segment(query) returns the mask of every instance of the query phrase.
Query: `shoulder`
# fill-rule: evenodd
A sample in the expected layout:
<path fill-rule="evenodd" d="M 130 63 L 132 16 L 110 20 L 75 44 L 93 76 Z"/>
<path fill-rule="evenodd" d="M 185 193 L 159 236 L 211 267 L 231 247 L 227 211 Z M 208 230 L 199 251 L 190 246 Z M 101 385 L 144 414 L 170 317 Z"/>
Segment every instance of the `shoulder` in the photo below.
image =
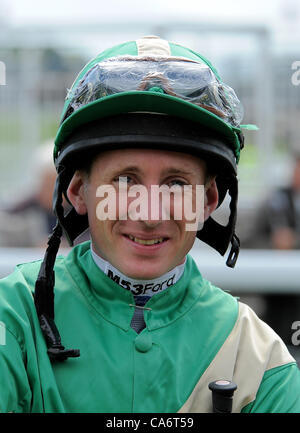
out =
<path fill-rule="evenodd" d="M 224 312 L 227 311 L 227 313 L 233 313 L 236 317 L 238 308 L 238 303 L 237 298 L 233 296 L 227 291 L 225 291 L 215 285 L 210 281 L 202 276 L 201 272 L 195 261 L 191 255 L 188 255 L 186 265 L 188 269 L 189 281 L 189 285 L 199 293 L 201 301 L 206 308 L 210 309 L 212 314 L 216 314 L 221 320 L 222 316 L 217 312 L 220 307 Z"/>
<path fill-rule="evenodd" d="M 23 340 L 24 333 L 38 325 L 38 321 L 34 303 L 34 293 L 36 280 L 38 276 L 42 262 L 42 259 L 30 262 L 18 264 L 15 268 L 13 272 L 0 280 L 0 320 L 5 326 L 19 341 Z M 56 258 L 55 266 L 56 274 L 60 275 L 63 271 L 66 258 L 62 256 Z"/>
<path fill-rule="evenodd" d="M 241 410 L 251 403 L 259 407 L 260 396 L 265 386 L 267 378 L 272 375 L 282 382 L 278 384 L 282 396 L 281 401 L 289 400 L 288 388 L 283 385 L 286 381 L 286 377 L 292 372 L 300 380 L 299 372 L 295 360 L 289 352 L 286 346 L 279 336 L 264 322 L 258 317 L 252 309 L 243 303 L 239 303 L 239 312 L 236 324 L 223 348 L 224 353 L 228 355 L 228 350 L 235 353 L 235 368 L 234 379 L 239 387 L 236 397 L 236 402 Z M 260 410 L 266 412 L 273 411 L 276 397 L 272 392 L 264 402 Z M 277 410 L 284 411 L 279 408 Z"/>
<path fill-rule="evenodd" d="M 249 411 L 258 411 L 257 407 L 266 412 L 275 407 L 275 411 L 284 411 L 289 405 L 289 398 L 299 399 L 299 390 L 300 374 L 295 361 L 280 338 L 267 324 L 260 320 L 251 308 L 242 303 L 238 302 L 238 310 L 233 327 L 216 354 L 202 375 L 193 392 L 183 408 L 183 410 L 206 412 L 211 412 L 211 396 L 208 387 L 209 383 L 218 379 L 223 379 L 234 381 L 237 385 L 237 390 L 234 395 L 233 404 L 233 412 L 240 412 L 245 408 Z M 274 392 L 268 394 L 272 380 L 277 382 L 277 388 L 280 395 L 279 400 Z M 289 394 L 291 384 L 295 382 L 292 398 Z M 273 401 L 281 401 L 277 406 Z"/>
<path fill-rule="evenodd" d="M 42 262 L 42 259 L 25 263 L 21 263 L 17 265 L 12 273 L 0 280 L 0 309 L 5 307 L 12 306 L 12 308 L 17 308 L 20 303 L 32 303 L 36 280 L 38 276 Z M 55 271 L 55 281 L 56 279 L 55 289 L 60 290 L 61 284 L 66 283 L 70 269 L 81 268 L 81 260 L 89 248 L 89 242 L 74 247 L 66 256 L 61 255 L 56 258 L 54 269 Z"/>
<path fill-rule="evenodd" d="M 239 342 L 239 346 L 247 351 L 247 348 L 251 350 L 251 355 L 252 361 L 260 361 L 264 369 L 267 370 L 283 365 L 290 362 L 295 362 L 294 358 L 290 355 L 286 346 L 280 337 L 275 333 L 273 329 L 260 319 L 250 307 L 240 302 L 239 303 L 239 313 L 237 322 L 231 337 Z"/>
<path fill-rule="evenodd" d="M 242 384 L 247 387 L 247 394 L 241 398 L 241 406 L 243 412 L 280 413 L 300 412 L 300 372 L 296 362 L 281 339 L 267 324 L 260 320 L 252 310 L 244 304 L 240 305 L 239 321 L 236 332 L 241 350 L 239 357 L 239 363 L 245 366 L 243 370 L 240 367 L 237 376 Z M 248 370 L 248 374 L 244 373 Z"/>
<path fill-rule="evenodd" d="M 37 261 L 31 263 L 18 265 L 10 275 L 0 280 L 0 319 L 7 332 L 13 335 L 20 345 L 24 350 L 24 343 L 26 336 L 35 325 L 34 324 L 37 319 L 35 311 L 33 296 L 34 287 L 31 283 L 37 276 L 41 261 Z"/>

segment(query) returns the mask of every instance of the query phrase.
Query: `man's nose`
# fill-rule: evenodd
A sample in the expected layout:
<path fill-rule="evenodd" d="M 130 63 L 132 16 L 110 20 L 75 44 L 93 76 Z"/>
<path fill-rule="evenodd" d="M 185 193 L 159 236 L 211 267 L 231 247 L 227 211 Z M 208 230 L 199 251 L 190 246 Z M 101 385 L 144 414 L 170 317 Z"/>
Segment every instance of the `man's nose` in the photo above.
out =
<path fill-rule="evenodd" d="M 157 192 L 159 190 L 152 185 L 148 187 L 143 187 L 139 192 L 139 197 L 137 201 L 133 200 L 130 204 L 128 209 L 130 218 L 136 220 L 143 221 L 150 227 L 154 227 L 161 223 L 161 221 L 170 219 L 170 205 L 168 200 L 162 199 L 162 194 Z"/>
<path fill-rule="evenodd" d="M 151 220 L 147 219 L 149 220 L 141 220 L 144 224 L 146 227 L 154 229 L 152 228 L 154 228 L 160 225 L 161 224 L 161 220 Z"/>

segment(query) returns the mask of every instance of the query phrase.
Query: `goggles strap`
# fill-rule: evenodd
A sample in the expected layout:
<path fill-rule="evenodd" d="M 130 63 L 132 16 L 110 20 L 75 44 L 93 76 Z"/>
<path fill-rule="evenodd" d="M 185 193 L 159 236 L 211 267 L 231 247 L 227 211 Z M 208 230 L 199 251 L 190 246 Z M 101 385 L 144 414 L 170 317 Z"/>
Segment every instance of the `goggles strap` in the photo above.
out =
<path fill-rule="evenodd" d="M 35 285 L 34 297 L 34 301 L 40 325 L 42 331 L 48 348 L 47 352 L 51 361 L 63 361 L 70 357 L 78 357 L 80 354 L 79 350 L 67 349 L 61 344 L 61 337 L 54 321 L 54 293 L 55 277 L 54 266 L 62 235 L 62 229 L 58 221 L 51 235 L 48 240 L 48 245 L 39 272 Z"/>

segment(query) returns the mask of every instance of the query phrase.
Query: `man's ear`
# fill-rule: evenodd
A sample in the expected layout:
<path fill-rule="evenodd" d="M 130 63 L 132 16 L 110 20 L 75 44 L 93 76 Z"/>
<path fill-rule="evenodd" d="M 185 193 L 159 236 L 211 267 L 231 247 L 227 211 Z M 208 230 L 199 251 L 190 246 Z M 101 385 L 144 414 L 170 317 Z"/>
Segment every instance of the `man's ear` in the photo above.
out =
<path fill-rule="evenodd" d="M 79 171 L 76 171 L 72 178 L 72 179 L 67 190 L 67 195 L 70 201 L 78 214 L 83 215 L 87 213 L 86 199 L 85 186 L 86 181 L 83 173 Z"/>
<path fill-rule="evenodd" d="M 218 190 L 216 182 L 215 177 L 214 177 L 209 180 L 205 186 L 205 192 L 204 213 L 204 220 L 206 221 L 213 211 L 217 208 L 219 197 Z"/>

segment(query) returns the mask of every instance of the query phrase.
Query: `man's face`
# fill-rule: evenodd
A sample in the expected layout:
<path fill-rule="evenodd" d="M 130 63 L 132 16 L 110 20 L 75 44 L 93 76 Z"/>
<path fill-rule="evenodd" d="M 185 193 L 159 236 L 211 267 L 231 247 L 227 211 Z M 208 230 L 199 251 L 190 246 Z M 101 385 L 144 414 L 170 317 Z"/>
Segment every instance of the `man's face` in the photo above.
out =
<path fill-rule="evenodd" d="M 164 274 L 184 261 L 186 255 L 193 245 L 195 239 L 196 231 L 185 230 L 187 221 L 184 217 L 184 211 L 181 219 L 174 219 L 175 207 L 174 196 L 170 196 L 169 218 L 165 219 L 162 203 L 156 217 L 153 217 L 154 204 L 150 192 L 152 187 L 165 185 L 171 187 L 175 185 L 183 191 L 183 185 L 190 185 L 192 193 L 188 196 L 188 200 L 192 203 L 195 210 L 196 185 L 205 185 L 205 163 L 197 158 L 187 154 L 169 151 L 146 149 L 126 149 L 103 152 L 97 157 L 92 166 L 89 176 L 82 172 L 76 172 L 68 189 L 68 195 L 78 213 L 88 213 L 90 231 L 93 247 L 95 252 L 129 277 L 139 279 L 152 279 Z M 120 196 L 124 199 L 124 191 L 141 184 L 145 191 L 149 192 L 147 211 L 136 221 L 128 217 L 132 214 L 130 207 L 135 199 L 127 197 L 126 209 L 121 210 L 118 204 Z M 115 191 L 116 203 L 116 218 L 103 220 L 99 218 L 99 205 L 104 198 L 99 198 L 99 186 L 108 185 Z M 218 197 L 214 180 L 212 179 L 205 195 L 205 219 L 216 206 Z"/>

